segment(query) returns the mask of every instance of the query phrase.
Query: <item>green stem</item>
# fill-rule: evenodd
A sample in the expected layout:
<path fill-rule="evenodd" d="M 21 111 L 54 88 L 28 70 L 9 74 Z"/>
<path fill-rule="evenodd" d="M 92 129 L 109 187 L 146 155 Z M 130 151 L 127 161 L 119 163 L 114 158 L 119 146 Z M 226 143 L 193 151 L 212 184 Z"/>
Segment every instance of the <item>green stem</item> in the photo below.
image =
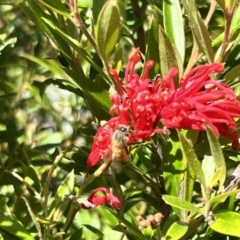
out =
<path fill-rule="evenodd" d="M 47 219 L 48 215 L 48 206 L 49 192 L 50 194 L 49 188 L 51 179 L 54 171 L 57 167 L 58 163 L 65 157 L 67 153 L 71 148 L 72 147 L 70 147 L 63 151 L 61 151 L 59 150 L 60 153 L 59 154 L 55 159 L 51 167 L 49 172 L 48 173 L 45 184 L 44 189 L 44 200 L 43 205 L 44 215 Z M 44 238 L 45 240 L 45 236 L 48 240 L 50 234 L 49 227 L 46 227 L 44 234 Z M 47 234 L 47 238 L 46 236 Z"/>

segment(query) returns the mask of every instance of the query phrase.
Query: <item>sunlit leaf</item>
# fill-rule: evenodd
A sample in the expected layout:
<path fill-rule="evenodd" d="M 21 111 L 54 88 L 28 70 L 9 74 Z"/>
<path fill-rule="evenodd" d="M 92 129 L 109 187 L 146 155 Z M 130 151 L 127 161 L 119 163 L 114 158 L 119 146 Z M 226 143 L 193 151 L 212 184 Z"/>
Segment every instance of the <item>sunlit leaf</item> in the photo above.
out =
<path fill-rule="evenodd" d="M 199 209 L 193 205 L 193 204 L 182 199 L 180 199 L 177 197 L 172 196 L 168 195 L 163 195 L 163 200 L 168 204 L 177 208 L 181 209 L 195 213 L 201 213 L 200 209 Z"/>
<path fill-rule="evenodd" d="M 60 198 L 64 197 L 64 195 L 72 194 L 73 193 L 74 181 L 74 171 L 72 170 L 66 177 L 58 188 L 55 195 L 52 203 L 50 209 L 52 210 L 55 206 L 58 200 L 59 202 Z M 53 221 L 62 211 L 62 213 L 66 210 L 68 202 L 64 202 L 66 203 L 61 204 L 61 206 L 57 208 L 55 212 L 54 211 Z"/>
<path fill-rule="evenodd" d="M 217 232 L 227 235 L 239 237 L 240 235 L 240 227 L 239 229 L 240 223 L 240 214 L 236 212 L 230 212 L 225 211 L 225 212 L 216 213 L 213 215 L 216 220 L 215 220 L 213 224 L 210 225 L 210 228 Z"/>
<path fill-rule="evenodd" d="M 173 223 L 169 229 L 168 230 L 166 234 L 167 238 L 174 239 L 179 239 L 184 236 L 187 231 L 188 231 L 188 227 L 187 223 L 178 221 L 178 222 Z"/>
<path fill-rule="evenodd" d="M 163 4 L 163 12 L 164 28 L 168 37 L 173 45 L 175 45 L 177 49 L 180 54 L 182 62 L 184 62 L 185 54 L 185 37 L 183 19 L 180 3 L 178 0 L 170 0 L 168 1 L 164 1 Z"/>
<path fill-rule="evenodd" d="M 213 160 L 216 166 L 216 170 L 220 171 L 219 177 L 218 181 L 220 182 L 219 186 L 219 190 L 221 190 L 226 178 L 226 165 L 221 146 L 218 140 L 211 129 L 207 128 L 207 135 L 209 142 L 210 147 L 212 156 L 213 156 Z"/>
<path fill-rule="evenodd" d="M 106 61 L 109 56 L 113 50 L 118 41 L 120 33 L 120 18 L 119 11 L 117 6 L 117 2 L 113 1 L 108 1 L 103 8 L 100 13 L 98 17 L 98 19 L 96 27 L 96 41 L 98 48 L 98 50 L 102 57 L 103 57 Z"/>
<path fill-rule="evenodd" d="M 233 190 L 217 195 L 214 197 L 210 199 L 209 204 L 210 206 L 215 203 L 218 204 L 225 201 L 227 197 L 236 195 L 236 194 L 240 192 L 239 188 L 238 190 Z"/>
<path fill-rule="evenodd" d="M 1 228 L 10 233 L 14 236 L 15 236 L 19 239 L 26 240 L 26 239 L 30 240 L 34 240 L 33 236 L 27 231 L 27 230 L 20 222 L 13 218 L 1 211 L 0 212 L 0 228 Z"/>
<path fill-rule="evenodd" d="M 210 39 L 209 34 L 199 14 L 194 0 L 187 0 L 189 1 L 183 0 L 182 2 L 185 10 L 187 14 L 189 21 L 190 26 L 193 33 L 195 37 L 204 54 L 205 54 L 207 58 L 209 63 L 213 62 L 214 60 L 214 52 L 211 43 Z"/>
<path fill-rule="evenodd" d="M 35 169 L 31 166 L 29 166 L 26 170 L 25 180 L 28 184 L 32 186 L 40 193 L 41 189 L 41 185 L 39 179 L 38 180 L 38 175 Z"/>
<path fill-rule="evenodd" d="M 194 151 L 194 150 L 189 143 L 185 137 L 179 132 L 178 133 L 180 142 L 181 142 L 183 154 L 194 173 L 195 178 L 202 184 L 205 189 L 206 185 L 204 174 L 202 170 L 201 165 Z"/>
<path fill-rule="evenodd" d="M 159 48 L 160 60 L 160 64 L 161 72 L 163 77 L 166 77 L 170 68 L 175 67 L 178 69 L 179 69 L 178 63 L 176 58 L 174 49 L 166 34 L 162 28 L 160 26 L 159 29 Z M 178 80 L 175 80 L 175 86 L 178 87 L 179 85 Z M 176 79 L 178 79 L 177 76 Z"/>

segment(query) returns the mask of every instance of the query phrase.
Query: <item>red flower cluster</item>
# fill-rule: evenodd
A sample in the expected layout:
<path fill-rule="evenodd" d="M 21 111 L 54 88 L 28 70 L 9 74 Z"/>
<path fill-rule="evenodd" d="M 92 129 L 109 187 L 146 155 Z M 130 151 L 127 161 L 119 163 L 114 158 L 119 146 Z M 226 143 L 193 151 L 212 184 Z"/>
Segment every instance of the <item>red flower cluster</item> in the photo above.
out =
<path fill-rule="evenodd" d="M 223 65 L 217 64 L 210 64 L 208 65 L 203 65 L 193 68 L 186 77 L 181 79 L 179 89 L 175 89 L 172 76 L 169 76 L 171 73 L 164 79 L 159 80 L 167 86 L 166 95 L 163 106 L 160 113 L 162 123 L 169 128 L 183 129 L 206 130 L 206 124 L 211 128 L 218 138 L 220 134 L 232 140 L 232 149 L 237 150 L 239 146 L 239 142 L 237 132 L 237 126 L 234 118 L 240 118 L 240 107 L 238 99 L 231 88 L 227 85 L 218 81 L 212 80 L 208 75 L 224 71 Z"/>
<path fill-rule="evenodd" d="M 176 89 L 173 78 L 177 75 L 178 70 L 174 68 L 170 69 L 168 74 L 165 79 L 158 77 L 155 81 L 151 81 L 148 77 L 149 70 L 154 65 L 154 61 L 149 61 L 145 64 L 145 68 L 142 77 L 134 73 L 136 64 L 140 61 L 139 49 L 136 49 L 130 58 L 125 71 L 124 89 L 116 71 L 110 69 L 110 73 L 114 78 L 118 87 L 119 93 L 110 96 L 113 106 L 110 110 L 110 114 L 117 114 L 117 116 L 109 121 L 99 129 L 95 137 L 91 153 L 87 163 L 89 167 L 96 165 L 102 157 L 106 158 L 111 157 L 111 137 L 118 124 L 132 125 L 134 131 L 129 135 L 129 144 L 138 141 L 148 140 L 153 132 L 161 132 L 164 130 L 157 128 L 157 124 L 161 122 L 167 128 L 183 129 L 206 130 L 206 124 L 213 130 L 216 136 L 223 135 L 229 138 L 233 141 L 232 147 L 236 150 L 239 145 L 236 122 L 234 118 L 240 118 L 240 108 L 238 99 L 231 88 L 227 85 L 218 81 L 212 80 L 209 75 L 224 71 L 223 65 L 218 64 L 201 65 L 192 69 L 192 71 L 180 80 L 180 87 Z"/>
<path fill-rule="evenodd" d="M 117 197 L 112 194 L 109 190 L 103 187 L 100 187 L 96 189 L 92 191 L 92 192 L 88 198 L 89 199 L 87 199 L 90 204 L 81 204 L 81 207 L 84 209 L 91 209 L 94 205 L 94 207 L 100 205 L 107 204 L 105 203 L 110 203 L 112 207 L 117 209 L 121 207 L 121 203 Z M 102 191 L 107 195 L 103 196 L 95 196 L 99 191 Z"/>

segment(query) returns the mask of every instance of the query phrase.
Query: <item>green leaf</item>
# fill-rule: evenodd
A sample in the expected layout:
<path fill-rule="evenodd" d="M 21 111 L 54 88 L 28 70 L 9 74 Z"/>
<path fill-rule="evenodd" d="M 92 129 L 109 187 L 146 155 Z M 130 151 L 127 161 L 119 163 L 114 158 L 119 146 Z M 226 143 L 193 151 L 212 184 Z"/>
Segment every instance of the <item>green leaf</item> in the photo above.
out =
<path fill-rule="evenodd" d="M 52 225 L 52 226 L 62 223 L 60 222 L 54 221 L 47 219 L 40 215 L 37 215 L 36 218 L 37 221 L 42 224 L 47 225 Z"/>
<path fill-rule="evenodd" d="M 24 131 L 22 130 L 3 130 L 5 131 L 0 131 L 0 142 L 12 142 L 10 141 L 14 140 L 23 135 Z"/>
<path fill-rule="evenodd" d="M 47 87 L 52 84 L 59 87 L 60 88 L 76 94 L 77 95 L 83 97 L 83 93 L 82 92 L 79 88 L 75 87 L 74 88 L 75 83 L 74 85 L 70 83 L 70 82 L 63 79 L 47 79 L 43 82 L 42 82 L 39 84 L 35 82 L 35 86 L 36 85 L 39 87 L 40 91 L 40 95 L 42 98 L 44 94 Z"/>
<path fill-rule="evenodd" d="M 188 230 L 188 225 L 187 223 L 178 221 L 179 222 L 174 222 L 168 230 L 166 234 L 167 240 L 168 238 L 173 239 L 179 239 L 185 235 Z"/>
<path fill-rule="evenodd" d="M 69 45 L 75 50 L 76 50 L 79 55 L 80 56 L 84 59 L 93 67 L 94 67 L 97 72 L 105 79 L 109 78 L 108 77 L 98 65 L 99 64 L 96 64 L 90 55 L 82 48 L 80 43 L 75 39 L 72 38 L 67 34 L 59 27 L 57 25 L 53 24 L 53 22 L 48 19 L 43 17 L 42 20 L 50 27 L 51 31 L 51 32 L 55 37 L 57 42 L 59 42 L 60 49 L 62 50 L 61 45 L 62 47 L 62 42 L 65 44 Z M 71 66 L 75 71 L 76 69 L 75 62 L 73 61 L 71 61 Z M 64 52 L 65 56 L 66 56 L 69 58 L 73 58 L 71 53 L 69 54 L 68 54 Z"/>
<path fill-rule="evenodd" d="M 115 230 L 111 230 L 107 232 L 101 237 L 97 239 L 100 240 L 114 240 L 112 239 L 117 240 L 122 240 L 123 238 L 124 232 L 120 232 Z"/>
<path fill-rule="evenodd" d="M 238 5 L 235 10 L 234 13 L 231 24 L 230 29 L 230 36 L 232 36 L 239 30 L 240 20 L 239 16 L 240 14 L 240 5 Z M 212 43 L 213 48 L 214 47 L 221 44 L 223 40 L 224 33 L 222 33 L 214 39 Z"/>
<path fill-rule="evenodd" d="M 103 59 L 107 60 L 107 59 L 115 47 L 119 39 L 121 26 L 120 23 L 120 17 L 119 12 L 116 1 L 108 1 L 104 6 L 101 11 L 98 17 L 98 19 L 96 27 L 96 41 L 99 53 L 100 53 L 103 58 Z"/>
<path fill-rule="evenodd" d="M 239 77 L 240 68 L 240 64 L 238 65 L 237 65 L 229 70 L 224 77 L 225 79 L 224 83 L 225 81 L 225 83 L 229 83 L 234 79 L 238 77 Z"/>
<path fill-rule="evenodd" d="M 174 49 L 171 43 L 163 29 L 159 26 L 159 48 L 160 60 L 160 64 L 161 72 L 163 77 L 166 77 L 168 73 L 170 68 L 174 67 L 178 69 L 179 69 L 178 63 L 177 60 Z M 175 85 L 176 89 L 179 85 L 178 78 L 176 75 L 175 80 Z"/>
<path fill-rule="evenodd" d="M 102 231 L 101 231 L 95 227 L 91 225 L 87 224 L 83 224 L 83 226 L 95 234 L 99 237 L 102 237 L 103 235 Z"/>
<path fill-rule="evenodd" d="M 55 20 L 50 15 L 45 13 L 43 10 L 42 5 L 41 7 L 33 0 L 29 0 L 27 1 L 22 1 L 21 6 L 23 10 L 30 19 L 53 41 L 64 54 L 64 55 L 69 62 L 69 63 L 73 62 L 74 63 L 72 59 L 73 59 L 72 52 L 68 43 L 58 36 L 55 31 L 51 31 L 51 30 L 47 24 L 42 20 L 47 19 L 51 23 L 50 26 L 54 24 Z M 71 64 L 71 67 L 74 67 L 74 64 Z"/>
<path fill-rule="evenodd" d="M 70 17 L 70 13 L 65 6 L 60 0 L 48 1 L 50 0 L 39 0 L 39 2 L 40 2 L 48 8 L 66 17 Z"/>
<path fill-rule="evenodd" d="M 158 24 L 155 18 L 153 17 L 151 20 L 150 27 L 148 31 L 148 33 L 146 45 L 145 61 L 150 60 L 150 59 L 154 61 L 155 64 L 154 65 L 150 70 L 149 72 L 149 76 L 152 78 L 156 76 L 160 71 L 160 64 L 159 51 L 156 51 L 156 46 L 158 46 L 159 33 L 159 29 Z"/>
<path fill-rule="evenodd" d="M 194 150 L 185 137 L 178 131 L 178 134 L 179 138 L 182 148 L 183 154 L 187 161 L 191 169 L 193 170 L 195 178 L 202 184 L 205 189 L 206 185 L 204 174 L 202 170 L 201 165 L 194 151 Z"/>
<path fill-rule="evenodd" d="M 66 177 L 64 180 L 58 188 L 57 193 L 56 191 L 55 197 L 58 198 L 65 196 L 63 195 L 71 194 L 73 190 L 74 184 L 74 171 L 72 170 Z"/>
<path fill-rule="evenodd" d="M 13 92 L 9 93 L 1 95 L 0 96 L 0 101 L 5 101 L 10 98 L 16 97 L 17 95 L 17 93 Z"/>
<path fill-rule="evenodd" d="M 207 58 L 209 63 L 213 62 L 214 60 L 214 52 L 211 43 L 210 37 L 205 25 L 198 12 L 198 10 L 196 6 L 195 0 L 183 0 L 182 2 L 188 17 L 190 26 L 195 37 L 200 47 Z"/>
<path fill-rule="evenodd" d="M 210 147 L 212 156 L 213 156 L 213 160 L 216 166 L 216 171 L 220 171 L 221 174 L 219 174 L 219 179 L 218 179 L 220 183 L 219 186 L 219 190 L 221 190 L 224 184 L 226 177 L 226 165 L 223 153 L 221 147 L 221 146 L 218 140 L 211 129 L 207 127 L 207 135 L 209 142 Z"/>
<path fill-rule="evenodd" d="M 210 208 L 214 203 L 220 204 L 218 203 L 221 203 L 225 201 L 227 197 L 237 195 L 235 194 L 240 193 L 240 189 L 236 190 L 234 190 L 223 193 L 216 196 L 210 199 L 209 204 Z"/>
<path fill-rule="evenodd" d="M 14 219 L 8 215 L 1 211 L 0 212 L 0 228 L 1 228 L 10 233 L 19 239 L 26 240 L 34 240 L 33 236 L 29 233 L 23 225 L 15 219 Z"/>
<path fill-rule="evenodd" d="M 109 110 L 111 106 L 110 100 L 109 97 L 109 92 L 105 90 L 102 86 L 85 77 L 78 72 L 65 68 L 65 72 L 76 82 L 78 83 L 78 84 L 88 97 L 87 102 L 92 111 L 99 120 L 106 120 L 109 116 Z"/>
<path fill-rule="evenodd" d="M 216 1 L 223 10 L 225 9 L 225 0 L 216 0 Z"/>
<path fill-rule="evenodd" d="M 67 76 L 63 70 L 55 60 L 47 60 L 40 58 L 38 58 L 32 55 L 30 55 L 23 53 L 22 56 L 23 57 L 31 61 L 36 63 L 41 66 L 46 68 L 48 70 L 55 74 L 61 75 L 62 77 L 66 77 L 67 79 Z"/>
<path fill-rule="evenodd" d="M 164 28 L 167 35 L 171 42 L 177 49 L 181 57 L 182 62 L 184 62 L 185 54 L 185 37 L 183 19 L 181 8 L 179 0 L 169 0 L 163 2 L 163 12 Z"/>
<path fill-rule="evenodd" d="M 209 187 L 210 187 L 213 178 L 215 173 L 215 164 L 213 160 L 213 157 L 211 156 L 205 155 L 203 160 L 202 161 L 202 170 L 204 174 L 204 177 L 206 182 L 206 186 Z"/>
<path fill-rule="evenodd" d="M 177 134 L 173 131 L 170 136 L 170 138 L 168 142 L 164 148 L 163 154 L 164 164 L 164 170 L 163 174 L 165 185 L 166 190 L 168 194 L 174 196 L 178 197 L 180 185 L 182 181 L 183 181 L 187 163 L 186 164 L 186 159 L 183 159 L 180 142 L 179 142 Z"/>
<path fill-rule="evenodd" d="M 201 213 L 200 209 L 199 209 L 193 205 L 193 204 L 182 199 L 180 199 L 177 197 L 172 196 L 168 195 L 162 195 L 164 201 L 168 204 L 177 208 L 181 209 L 195 213 Z"/>
<path fill-rule="evenodd" d="M 1 51 L 0 58 L 0 67 L 2 67 L 6 64 L 10 62 L 8 62 L 13 50 L 14 50 L 15 43 L 17 40 L 16 38 L 12 38 L 14 39 L 10 39 L 14 41 L 9 41 L 2 50 L 0 50 Z"/>
<path fill-rule="evenodd" d="M 37 192 L 40 192 L 41 190 L 41 186 L 40 182 L 38 178 L 38 175 L 34 168 L 31 166 L 29 166 L 26 170 L 26 172 L 25 179 L 24 179 L 26 182 L 37 190 Z"/>
<path fill-rule="evenodd" d="M 58 188 L 56 193 L 54 197 L 54 199 L 51 205 L 50 209 L 53 209 L 53 206 L 54 208 L 58 200 L 65 195 L 71 194 L 73 193 L 74 181 L 74 170 L 72 170 L 66 177 L 59 187 Z M 61 205 L 55 212 L 54 215 L 53 220 L 56 218 L 54 217 L 59 215 L 59 212 L 63 212 L 66 210 L 68 203 L 69 202 L 66 202 L 62 204 Z"/>
<path fill-rule="evenodd" d="M 70 240 L 75 240 L 80 239 L 78 240 L 82 239 L 82 237 L 83 227 L 80 228 L 73 233 L 69 239 Z"/>
<path fill-rule="evenodd" d="M 98 20 L 99 15 L 102 9 L 107 1 L 108 0 L 99 0 L 97 1 L 93 1 L 93 5 L 92 9 L 93 15 L 94 25 L 96 28 L 96 24 Z"/>
<path fill-rule="evenodd" d="M 213 215 L 216 220 L 215 219 L 214 223 L 210 225 L 210 228 L 213 230 L 222 234 L 239 237 L 240 235 L 240 227 L 239 229 L 240 223 L 240 214 L 236 212 L 227 211 L 225 212 L 217 213 Z"/>

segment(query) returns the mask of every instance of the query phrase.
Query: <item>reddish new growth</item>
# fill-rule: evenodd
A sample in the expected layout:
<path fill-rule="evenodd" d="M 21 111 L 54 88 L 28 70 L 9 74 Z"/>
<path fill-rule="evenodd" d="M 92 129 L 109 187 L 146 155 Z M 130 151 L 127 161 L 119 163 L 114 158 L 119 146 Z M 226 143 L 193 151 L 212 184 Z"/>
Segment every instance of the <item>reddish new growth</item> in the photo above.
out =
<path fill-rule="evenodd" d="M 103 187 L 100 187 L 96 189 L 92 191 L 92 192 L 88 198 L 89 199 L 87 199 L 90 204 L 81 204 L 81 207 L 84 209 L 91 209 L 94 205 L 94 207 L 99 205 L 103 205 L 104 204 L 109 203 L 112 207 L 117 209 L 121 207 L 121 203 L 117 197 L 112 194 L 109 190 Z M 101 191 L 102 191 L 107 195 L 103 196 L 96 196 L 97 193 Z"/>
<path fill-rule="evenodd" d="M 109 121 L 99 129 L 95 137 L 91 153 L 87 162 L 89 167 L 96 165 L 102 157 L 107 158 L 111 157 L 111 137 L 118 124 L 131 125 L 133 130 L 129 137 L 129 144 L 140 141 L 148 140 L 153 133 L 163 132 L 163 129 L 157 128 L 157 124 L 161 122 L 166 128 L 183 129 L 206 130 L 206 124 L 212 129 L 217 137 L 221 135 L 225 136 L 233 141 L 232 146 L 234 150 L 238 149 L 239 144 L 235 119 L 240 117 L 240 108 L 238 100 L 232 89 L 227 85 L 218 81 L 212 80 L 209 75 L 224 71 L 223 65 L 218 64 L 201 65 L 192 69 L 189 74 L 180 79 L 180 87 L 176 89 L 173 78 L 179 73 L 176 68 L 170 68 L 168 75 L 164 78 L 157 78 L 156 81 L 151 81 L 148 77 L 149 70 L 154 64 L 153 60 L 146 62 L 143 75 L 139 76 L 134 72 L 136 64 L 140 61 L 139 49 L 136 49 L 132 55 L 127 65 L 125 73 L 124 86 L 122 85 L 116 70 L 109 70 L 115 80 L 118 87 L 119 94 L 116 93 L 110 96 L 111 101 L 113 105 L 110 111 L 111 116 L 115 114 L 118 116 Z"/>

